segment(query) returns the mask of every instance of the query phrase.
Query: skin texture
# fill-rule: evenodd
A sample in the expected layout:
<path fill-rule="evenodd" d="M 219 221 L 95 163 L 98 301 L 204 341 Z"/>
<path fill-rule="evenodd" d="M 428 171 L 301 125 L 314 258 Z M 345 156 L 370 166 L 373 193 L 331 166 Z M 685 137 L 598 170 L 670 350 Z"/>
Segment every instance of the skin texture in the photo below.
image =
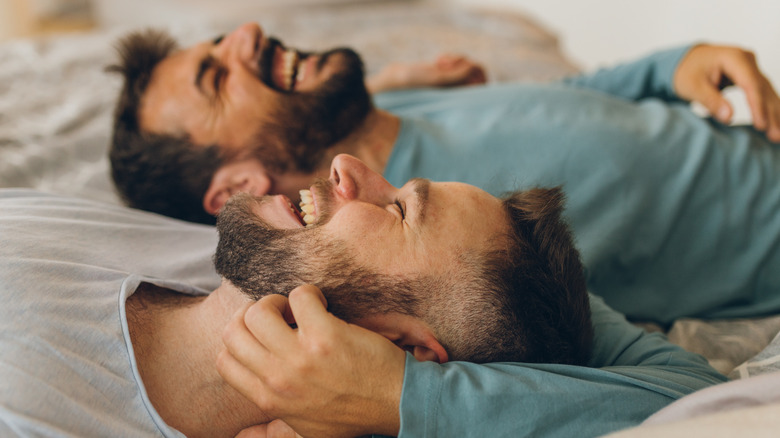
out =
<path fill-rule="evenodd" d="M 344 322 L 329 313 L 324 296 L 316 286 L 304 285 L 293 290 L 287 298 L 280 295 L 269 296 L 239 310 L 224 332 L 225 350 L 218 356 L 217 369 L 226 381 L 259 406 L 262 411 L 283 420 L 304 436 L 354 436 L 373 433 L 396 435 L 400 425 L 398 409 L 402 387 L 405 355 L 397 346 L 402 346 L 421 360 L 447 361 L 447 355 L 426 331 L 426 327 L 392 314 L 358 322 L 362 327 Z M 482 246 L 506 224 L 499 200 L 472 186 L 455 183 L 430 183 L 426 202 L 421 201 L 420 181 L 413 181 L 398 190 L 353 157 L 339 154 L 333 162 L 331 173 L 332 192 L 327 202 L 329 213 L 321 232 L 345 243 L 348 250 L 368 265 L 400 277 L 420 269 L 446 276 L 461 248 Z M 277 227 L 295 231 L 302 226 L 283 203 L 267 202 L 257 207 L 258 213 Z M 317 189 L 314 200 L 325 201 L 325 195 Z M 297 330 L 288 326 L 295 321 Z M 409 327 L 401 332 L 395 327 Z"/>
<path fill-rule="evenodd" d="M 743 89 L 746 95 L 755 128 L 765 133 L 772 142 L 780 142 L 780 99 L 769 81 L 760 70 L 753 53 L 736 47 L 700 45 L 693 48 L 683 59 L 676 70 L 674 78 L 674 86 L 677 93 L 683 99 L 699 102 L 722 123 L 729 123 L 733 114 L 733 109 L 723 96 L 720 90 L 727 85 L 735 85 Z"/>

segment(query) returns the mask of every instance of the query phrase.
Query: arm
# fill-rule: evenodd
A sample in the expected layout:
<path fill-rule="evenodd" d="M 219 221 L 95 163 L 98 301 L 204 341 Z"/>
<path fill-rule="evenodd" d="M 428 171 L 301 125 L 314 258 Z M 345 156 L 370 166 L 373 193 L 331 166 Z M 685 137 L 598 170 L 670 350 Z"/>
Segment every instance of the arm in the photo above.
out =
<path fill-rule="evenodd" d="M 750 52 L 739 48 L 707 45 L 699 45 L 690 50 L 688 55 L 683 58 L 674 75 L 674 85 L 678 95 L 685 100 L 699 102 L 716 118 L 723 123 L 729 123 L 733 114 L 732 106 L 721 94 L 722 89 L 730 85 L 736 85 L 744 91 L 752 117 L 754 127 L 758 130 L 764 132 L 771 141 L 780 143 L 780 99 L 769 81 L 759 69 L 754 55 Z"/>
<path fill-rule="evenodd" d="M 407 63 L 394 63 L 390 64 L 374 75 L 366 79 L 367 88 L 372 94 L 386 91 L 425 87 L 451 87 L 486 83 L 485 69 L 479 64 L 463 56 L 448 54 L 442 54 L 433 62 Z"/>
<path fill-rule="evenodd" d="M 728 85 L 736 85 L 745 92 L 755 128 L 764 132 L 771 141 L 780 142 L 780 99 L 771 84 L 758 67 L 755 57 L 751 52 L 735 47 L 715 46 L 702 44 L 695 46 L 662 51 L 632 63 L 624 64 L 611 69 L 603 69 L 589 75 L 578 76 L 564 80 L 568 84 L 600 91 L 631 100 L 636 100 L 647 97 L 656 97 L 669 101 L 680 100 L 700 102 L 716 119 L 725 124 L 731 121 L 733 110 L 720 91 Z"/>
<path fill-rule="evenodd" d="M 691 48 L 687 46 L 683 48 L 677 48 L 658 52 L 630 63 L 621 64 L 611 68 L 601 69 L 593 73 L 575 76 L 563 80 L 567 84 L 595 90 L 630 100 L 637 100 L 648 97 L 655 97 L 671 101 L 678 100 L 673 85 L 673 78 L 675 70 L 682 59 Z"/>
<path fill-rule="evenodd" d="M 413 432 L 417 436 L 596 436 L 637 424 L 653 413 L 676 399 L 701 388 L 725 381 L 724 377 L 708 366 L 704 359 L 671 344 L 658 334 L 651 335 L 630 324 L 619 314 L 608 308 L 601 299 L 595 297 L 591 299 L 596 340 L 591 367 L 536 364 L 489 364 L 449 363 L 441 366 L 430 363 L 419 363 L 408 357 L 401 403 L 401 435 Z"/>
<path fill-rule="evenodd" d="M 225 341 L 228 351 L 221 354 L 218 369 L 225 379 L 269 414 L 282 418 L 304 436 L 335 436 L 374 433 L 422 436 L 534 436 L 543 433 L 548 436 L 596 435 L 634 425 L 673 400 L 701 388 L 726 380 L 700 357 L 671 345 L 662 336 L 645 334 L 596 299 L 592 303 L 597 340 L 592 365 L 603 368 L 532 364 L 499 364 L 481 365 L 459 362 L 442 365 L 414 360 L 382 337 L 339 320 L 326 312 L 317 289 L 307 285 L 290 293 L 289 303 L 281 296 L 266 297 L 235 318 L 226 332 Z M 286 325 L 294 316 L 299 326 L 297 332 Z"/>

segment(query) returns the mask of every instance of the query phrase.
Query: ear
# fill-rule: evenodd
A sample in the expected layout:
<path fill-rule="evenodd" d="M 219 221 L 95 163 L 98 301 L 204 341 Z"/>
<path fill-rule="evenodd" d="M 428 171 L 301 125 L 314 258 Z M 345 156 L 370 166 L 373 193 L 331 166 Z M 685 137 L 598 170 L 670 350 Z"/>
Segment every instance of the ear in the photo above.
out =
<path fill-rule="evenodd" d="M 387 338 L 403 350 L 408 351 L 419 361 L 433 361 L 441 364 L 448 361 L 448 354 L 428 325 L 416 317 L 394 313 L 373 315 L 360 319 L 356 324 L 380 334 Z"/>
<path fill-rule="evenodd" d="M 239 161 L 234 161 L 221 166 L 215 173 L 212 178 L 203 200 L 203 209 L 210 214 L 216 215 L 232 195 L 239 192 L 247 192 L 259 197 L 269 193 L 271 186 L 271 180 L 263 165 L 257 159 L 247 159 Z"/>
<path fill-rule="evenodd" d="M 401 346 L 401 348 L 411 352 L 414 357 L 419 361 L 432 361 L 441 364 L 448 362 L 448 355 L 446 351 L 435 337 L 431 336 L 427 341 L 419 343 L 416 345 Z M 411 346 L 411 350 L 407 349 Z"/>

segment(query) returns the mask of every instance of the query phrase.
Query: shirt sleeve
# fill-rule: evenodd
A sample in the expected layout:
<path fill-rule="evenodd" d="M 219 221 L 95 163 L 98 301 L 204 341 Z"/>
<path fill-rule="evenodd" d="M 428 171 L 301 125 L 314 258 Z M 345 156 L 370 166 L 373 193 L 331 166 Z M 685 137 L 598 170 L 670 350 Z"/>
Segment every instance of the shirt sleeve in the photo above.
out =
<path fill-rule="evenodd" d="M 593 356 L 589 367 L 541 364 L 500 363 L 482 365 L 462 362 L 453 362 L 442 365 L 430 362 L 418 362 L 408 354 L 400 408 L 401 418 L 400 436 L 426 437 L 539 436 L 551 437 L 596 436 L 635 425 L 676 399 L 702 388 L 725 381 L 725 377 L 710 367 L 704 358 L 671 344 L 661 334 L 649 334 L 627 322 L 621 315 L 607 307 L 600 298 L 591 297 L 594 330 L 596 335 Z"/>
<path fill-rule="evenodd" d="M 563 83 L 574 86 L 592 89 L 630 100 L 654 97 L 669 101 L 679 101 L 673 86 L 673 77 L 679 63 L 693 46 L 688 46 L 661 51 L 636 61 L 598 70 L 593 73 L 574 76 L 564 79 Z"/>

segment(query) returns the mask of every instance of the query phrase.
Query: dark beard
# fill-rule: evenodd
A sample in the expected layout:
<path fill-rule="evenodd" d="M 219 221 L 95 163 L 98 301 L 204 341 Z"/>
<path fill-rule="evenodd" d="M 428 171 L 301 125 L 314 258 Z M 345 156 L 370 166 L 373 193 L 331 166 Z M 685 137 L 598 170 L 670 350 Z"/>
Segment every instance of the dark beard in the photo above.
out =
<path fill-rule="evenodd" d="M 261 198 L 254 198 L 246 194 L 235 196 L 227 203 L 218 217 L 217 226 L 220 237 L 214 260 L 217 273 L 228 280 L 245 293 L 256 299 L 268 294 L 274 293 L 286 295 L 292 288 L 311 280 L 302 274 L 314 268 L 305 264 L 306 259 L 296 248 L 296 236 L 301 234 L 299 230 L 285 230 L 275 229 L 268 225 L 253 211 L 253 207 L 263 202 Z"/>
<path fill-rule="evenodd" d="M 261 127 L 252 147 L 252 155 L 265 164 L 269 169 L 282 172 L 291 170 L 310 173 L 320 164 L 327 149 L 345 138 L 362 124 L 372 107 L 371 98 L 365 86 L 363 64 L 358 54 L 350 49 L 342 48 L 323 53 L 319 68 L 334 56 L 340 64 L 341 69 L 315 91 L 303 93 L 292 93 L 285 96 L 284 105 L 277 108 L 272 118 L 275 122 L 265 124 Z"/>
<path fill-rule="evenodd" d="M 322 290 L 328 302 L 328 310 L 343 319 L 350 321 L 372 314 L 394 312 L 416 316 L 419 312 L 420 295 L 429 289 L 422 281 L 391 278 L 361 267 L 347 254 L 344 243 L 327 240 L 320 234 L 321 228 L 284 230 L 275 229 L 267 224 L 254 212 L 254 207 L 264 200 L 246 194 L 238 194 L 231 198 L 218 216 L 217 225 L 220 238 L 214 258 L 215 267 L 218 274 L 229 281 L 252 299 L 257 300 L 269 294 L 279 294 L 287 296 L 292 289 L 305 283 L 315 284 Z"/>

